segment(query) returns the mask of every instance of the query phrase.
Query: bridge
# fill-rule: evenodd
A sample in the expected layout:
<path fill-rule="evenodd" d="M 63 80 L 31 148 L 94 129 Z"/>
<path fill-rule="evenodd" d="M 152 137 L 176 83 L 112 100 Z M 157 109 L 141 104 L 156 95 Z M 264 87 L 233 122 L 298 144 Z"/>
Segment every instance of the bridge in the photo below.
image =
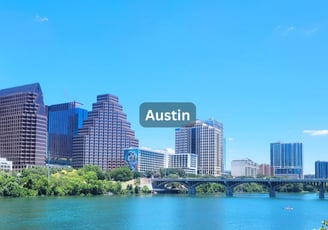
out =
<path fill-rule="evenodd" d="M 237 186 L 246 183 L 255 183 L 259 184 L 268 188 L 270 198 L 276 196 L 276 188 L 282 185 L 287 184 L 292 184 L 299 183 L 311 185 L 317 188 L 319 192 L 319 198 L 324 200 L 324 194 L 328 184 L 328 179 L 291 179 L 269 178 L 153 178 L 152 180 L 153 192 L 163 192 L 168 191 L 167 185 L 171 183 L 178 183 L 182 185 L 187 189 L 189 194 L 196 194 L 196 187 L 201 184 L 208 183 L 215 183 L 223 185 L 225 189 L 226 196 L 233 196 L 233 189 Z"/>

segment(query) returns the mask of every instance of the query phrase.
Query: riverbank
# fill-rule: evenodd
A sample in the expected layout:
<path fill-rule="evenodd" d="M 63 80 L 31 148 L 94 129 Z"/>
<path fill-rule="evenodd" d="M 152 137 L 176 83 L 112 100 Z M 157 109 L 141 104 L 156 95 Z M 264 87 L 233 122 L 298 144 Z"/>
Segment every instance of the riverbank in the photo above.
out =
<path fill-rule="evenodd" d="M 133 174 L 128 168 L 121 168 L 115 169 L 109 172 L 105 172 L 97 167 L 95 166 L 86 166 L 80 169 L 53 169 L 48 175 L 47 168 L 37 168 L 25 169 L 19 173 L 15 172 L 11 173 L 0 172 L 0 196 L 7 197 L 22 197 L 45 196 L 79 196 L 100 195 L 109 193 L 118 195 L 123 194 L 128 194 L 151 193 L 151 185 L 149 188 L 149 180 L 139 179 L 132 181 Z M 126 183 L 123 181 L 131 181 Z"/>

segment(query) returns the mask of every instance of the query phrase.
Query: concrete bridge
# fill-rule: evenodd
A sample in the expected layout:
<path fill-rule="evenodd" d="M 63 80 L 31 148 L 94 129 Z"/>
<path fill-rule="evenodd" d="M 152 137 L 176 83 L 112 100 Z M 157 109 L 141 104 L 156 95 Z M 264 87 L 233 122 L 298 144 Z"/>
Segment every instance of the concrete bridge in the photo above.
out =
<path fill-rule="evenodd" d="M 226 196 L 233 196 L 233 188 L 239 185 L 246 183 L 255 183 L 259 184 L 268 188 L 270 198 L 271 197 L 275 197 L 276 193 L 276 188 L 282 185 L 287 184 L 292 184 L 299 183 L 311 185 L 317 188 L 319 192 L 319 198 L 324 199 L 325 188 L 327 187 L 328 183 L 328 179 L 287 179 L 271 178 L 267 179 L 257 178 L 153 178 L 152 183 L 153 191 L 158 192 L 163 192 L 167 191 L 166 185 L 174 182 L 183 185 L 187 189 L 189 194 L 196 194 L 196 187 L 201 184 L 208 183 L 215 183 L 223 185 L 225 189 Z"/>

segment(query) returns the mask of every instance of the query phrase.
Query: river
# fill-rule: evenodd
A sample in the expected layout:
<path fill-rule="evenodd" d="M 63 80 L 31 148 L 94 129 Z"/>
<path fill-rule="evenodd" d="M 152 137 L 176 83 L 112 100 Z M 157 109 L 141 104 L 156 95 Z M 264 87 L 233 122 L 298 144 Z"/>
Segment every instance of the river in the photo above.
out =
<path fill-rule="evenodd" d="M 58 198 L 52 197 L 30 198 L 0 198 L 0 229 L 24 229 L 29 230 L 58 229 L 62 230 L 67 229 L 104 229 L 143 230 L 147 229 L 162 230 L 176 230 L 199 229 L 203 230 L 220 229 L 228 230 L 233 229 L 254 229 L 291 230 L 298 229 L 310 230 L 320 228 L 322 219 L 328 219 L 328 199 L 320 200 L 317 194 L 277 194 L 277 198 L 269 198 L 267 194 L 235 194 L 233 198 L 217 195 L 206 196 L 168 195 L 128 196 L 129 197 L 111 196 L 85 197 L 62 197 Z"/>

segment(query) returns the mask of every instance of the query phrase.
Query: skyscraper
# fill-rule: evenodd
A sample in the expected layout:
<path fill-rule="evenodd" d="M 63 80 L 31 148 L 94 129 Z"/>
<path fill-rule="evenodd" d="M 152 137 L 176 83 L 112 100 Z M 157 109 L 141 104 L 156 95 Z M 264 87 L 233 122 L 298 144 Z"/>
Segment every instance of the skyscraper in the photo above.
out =
<path fill-rule="evenodd" d="M 48 106 L 48 152 L 49 162 L 53 164 L 66 164 L 70 165 L 72 157 L 72 150 L 73 136 L 78 134 L 78 128 L 81 128 L 84 120 L 86 120 L 88 116 L 88 111 L 79 107 L 80 104 L 76 102 L 71 102 L 67 103 L 59 104 Z"/>
<path fill-rule="evenodd" d="M 175 148 L 177 154 L 184 153 L 195 153 L 198 158 L 198 174 L 205 175 L 220 176 L 222 171 L 223 163 L 223 125 L 215 120 L 211 119 L 204 122 L 198 120 L 181 128 L 177 128 L 175 134 Z"/>
<path fill-rule="evenodd" d="M 47 142 L 47 117 L 45 107 L 43 100 L 43 95 L 39 83 L 32 84 L 26 85 L 0 90 L 0 157 L 4 157 L 8 160 L 13 162 L 13 170 L 21 170 L 24 168 L 39 165 L 45 165 Z"/>
<path fill-rule="evenodd" d="M 316 161 L 315 164 L 315 178 L 328 178 L 328 162 L 326 161 Z"/>
<path fill-rule="evenodd" d="M 138 141 L 135 137 L 134 131 L 132 130 L 122 107 L 118 102 L 118 97 L 108 94 L 97 96 L 97 102 L 93 104 L 92 109 L 88 114 L 88 119 L 83 122 L 83 126 L 79 130 L 77 135 L 73 139 L 72 167 L 83 167 L 83 165 L 89 164 L 96 165 L 105 170 L 116 168 L 125 165 L 124 158 L 123 159 L 124 149 L 132 147 L 138 147 Z"/>
<path fill-rule="evenodd" d="M 283 143 L 277 142 L 279 143 L 270 143 L 270 162 L 272 170 L 272 176 L 284 176 L 292 178 L 303 178 L 303 147 L 302 143 Z"/>

